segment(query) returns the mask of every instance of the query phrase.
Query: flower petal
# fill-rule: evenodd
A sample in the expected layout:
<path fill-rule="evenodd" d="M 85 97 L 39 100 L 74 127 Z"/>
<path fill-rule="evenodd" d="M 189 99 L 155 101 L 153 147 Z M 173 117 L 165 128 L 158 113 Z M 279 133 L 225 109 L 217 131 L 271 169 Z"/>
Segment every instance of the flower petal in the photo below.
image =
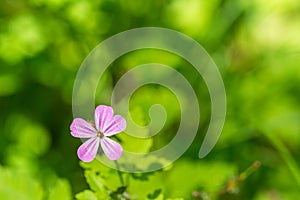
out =
<path fill-rule="evenodd" d="M 115 115 L 113 118 L 113 120 L 111 120 L 109 125 L 103 130 L 104 135 L 106 136 L 110 136 L 123 131 L 126 129 L 126 121 L 123 117 L 119 115 Z"/>
<path fill-rule="evenodd" d="M 103 132 L 104 128 L 105 127 L 110 123 L 113 117 L 113 111 L 112 107 L 103 105 L 99 105 L 101 106 L 97 106 L 97 108 L 95 110 L 95 124 L 98 131 Z"/>
<path fill-rule="evenodd" d="M 79 118 L 75 118 L 72 123 L 70 127 L 72 137 L 73 136 L 79 138 L 89 138 L 93 137 L 97 135 L 97 130 L 89 123 L 83 119 Z"/>
<path fill-rule="evenodd" d="M 79 147 L 77 152 L 78 156 L 81 160 L 85 162 L 89 162 L 93 160 L 95 157 L 97 153 L 99 145 L 99 137 L 93 137 L 95 138 L 91 138 L 85 142 Z"/>
<path fill-rule="evenodd" d="M 119 159 L 122 154 L 123 149 L 121 145 L 113 140 L 110 139 L 106 137 L 104 137 L 100 139 L 100 143 L 103 150 L 106 156 L 111 160 L 115 160 Z"/>

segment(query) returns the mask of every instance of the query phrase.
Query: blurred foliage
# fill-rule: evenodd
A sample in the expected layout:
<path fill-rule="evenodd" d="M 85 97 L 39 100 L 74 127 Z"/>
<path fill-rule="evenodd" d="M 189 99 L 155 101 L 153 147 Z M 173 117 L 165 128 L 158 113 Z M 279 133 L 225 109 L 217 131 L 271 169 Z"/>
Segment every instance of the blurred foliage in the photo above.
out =
<path fill-rule="evenodd" d="M 104 199 L 108 198 L 131 199 L 254 199 L 258 200 L 283 199 L 297 199 L 299 195 L 300 181 L 300 87 L 300 0 L 272 0 L 267 3 L 263 1 L 229 0 L 155 0 L 149 1 L 101 0 L 5 0 L 0 3 L 0 148 L 0 199 L 18 199 L 22 200 L 59 199 L 67 200 L 75 197 L 80 200 Z M 182 157 L 166 170 L 152 174 L 136 175 L 123 174 L 126 185 L 122 185 L 119 181 L 117 172 L 95 162 L 79 166 L 76 151 L 81 141 L 70 136 L 69 127 L 72 120 L 71 102 L 73 82 L 81 63 L 91 50 L 99 43 L 110 36 L 128 29 L 146 26 L 154 26 L 170 28 L 184 33 L 198 41 L 209 53 L 215 61 L 222 73 L 227 93 L 227 119 L 220 139 L 213 151 L 203 160 L 197 159 L 199 144 L 209 123 L 210 115 L 210 99 L 205 85 L 192 70 L 191 66 L 183 60 L 169 53 L 152 50 L 141 50 L 123 56 L 114 62 L 106 72 L 97 89 L 95 104 L 109 104 L 112 88 L 121 75 L 135 66 L 146 63 L 157 62 L 171 66 L 182 73 L 190 82 L 197 93 L 201 107 L 201 119 L 199 133 L 194 143 Z M 170 141 L 178 127 L 180 109 L 174 95 L 164 88 L 156 85 L 141 87 L 133 96 L 130 105 L 131 115 L 138 124 L 143 125 L 149 122 L 148 110 L 152 104 L 159 103 L 165 106 L 168 116 L 166 126 L 153 139 L 138 141 L 123 134 L 124 148 L 132 151 L 143 152 L 159 148 Z M 225 194 L 213 195 L 218 191 L 223 191 L 224 187 L 251 165 L 256 160 L 261 161 L 261 167 L 245 180 L 239 182 L 232 191 Z M 129 141 L 137 144 L 131 147 Z"/>

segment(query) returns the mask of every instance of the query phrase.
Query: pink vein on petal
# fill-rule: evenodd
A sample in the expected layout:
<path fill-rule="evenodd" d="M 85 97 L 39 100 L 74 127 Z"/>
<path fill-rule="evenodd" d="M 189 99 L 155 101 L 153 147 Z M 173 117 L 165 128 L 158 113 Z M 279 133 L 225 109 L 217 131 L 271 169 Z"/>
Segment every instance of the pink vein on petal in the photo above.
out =
<path fill-rule="evenodd" d="M 95 110 L 95 123 L 97 130 L 103 132 L 103 127 L 107 126 L 107 125 L 112 119 L 113 115 L 113 111 L 112 107 L 103 105 L 99 105 L 101 106 L 97 106 Z"/>
<path fill-rule="evenodd" d="M 110 139 L 106 137 L 104 137 L 100 140 L 101 146 L 106 156 L 111 160 L 115 160 L 119 159 L 122 154 L 122 152 L 123 150 L 121 145 L 113 140 Z"/>
<path fill-rule="evenodd" d="M 95 157 L 97 153 L 99 145 L 99 137 L 93 137 L 95 138 L 91 138 L 85 142 L 79 147 L 77 152 L 78 156 L 81 160 L 85 162 L 89 162 L 93 160 Z"/>
<path fill-rule="evenodd" d="M 97 130 L 89 123 L 83 119 L 79 118 L 75 118 L 72 123 L 70 127 L 72 137 L 73 136 L 79 138 L 89 138 L 93 137 L 97 135 Z"/>
<path fill-rule="evenodd" d="M 126 129 L 126 121 L 123 117 L 119 115 L 115 115 L 108 126 L 106 127 L 105 127 L 104 131 L 104 135 L 106 136 L 110 136 L 123 131 Z"/>

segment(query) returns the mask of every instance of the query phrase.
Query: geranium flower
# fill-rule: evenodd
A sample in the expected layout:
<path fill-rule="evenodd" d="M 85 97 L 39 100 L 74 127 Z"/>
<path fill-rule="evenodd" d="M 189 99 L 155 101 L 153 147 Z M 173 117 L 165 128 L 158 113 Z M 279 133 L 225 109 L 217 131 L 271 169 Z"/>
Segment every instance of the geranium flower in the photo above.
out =
<path fill-rule="evenodd" d="M 78 156 L 81 160 L 85 162 L 89 162 L 93 160 L 96 155 L 100 144 L 106 156 L 111 160 L 115 160 L 119 159 L 122 154 L 123 150 L 121 145 L 108 137 L 116 134 L 125 130 L 126 126 L 126 120 L 122 116 L 118 115 L 113 116 L 114 112 L 111 106 L 99 105 L 95 110 L 94 119 L 95 117 L 95 123 L 93 124 L 90 123 L 81 118 L 75 118 L 72 123 L 70 127 L 71 135 L 77 138 L 83 138 L 88 139 L 79 147 L 77 152 Z"/>

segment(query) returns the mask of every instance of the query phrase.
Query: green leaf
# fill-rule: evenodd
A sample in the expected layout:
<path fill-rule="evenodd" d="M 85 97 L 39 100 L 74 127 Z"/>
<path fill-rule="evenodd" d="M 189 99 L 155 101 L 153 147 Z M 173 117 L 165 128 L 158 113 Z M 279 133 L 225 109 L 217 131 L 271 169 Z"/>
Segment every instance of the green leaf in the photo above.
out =
<path fill-rule="evenodd" d="M 116 193 L 122 194 L 126 191 L 127 187 L 128 186 L 123 186 L 119 187 L 116 191 Z"/>
<path fill-rule="evenodd" d="M 71 190 L 70 186 L 67 180 L 62 179 L 58 179 L 54 187 L 50 189 L 48 200 L 56 200 L 61 199 L 66 200 L 70 200 L 72 199 Z"/>
<path fill-rule="evenodd" d="M 130 174 L 132 178 L 138 180 L 143 181 L 147 181 L 149 180 L 149 176 L 153 175 L 155 172 L 149 172 L 147 173 L 134 173 Z"/>
<path fill-rule="evenodd" d="M 90 188 L 94 191 L 97 192 L 97 191 L 101 191 L 105 190 L 104 185 L 105 181 L 103 179 L 99 174 L 100 173 L 90 170 L 85 170 L 84 174 L 87 182 L 88 183 Z"/>
<path fill-rule="evenodd" d="M 122 142 L 122 146 L 126 151 L 138 153 L 145 153 L 149 152 L 149 151 L 152 146 L 153 142 L 153 138 L 137 138 L 124 133 L 121 134 L 117 136 Z M 146 135 L 145 133 L 144 135 Z"/>
<path fill-rule="evenodd" d="M 0 199 L 7 199 L 37 200 L 41 200 L 43 197 L 45 192 L 44 191 L 42 187 L 40 182 L 29 174 L 22 172 L 18 171 L 14 169 L 2 167 L 0 165 Z"/>
<path fill-rule="evenodd" d="M 39 156 L 45 154 L 49 150 L 50 144 L 50 134 L 48 130 L 42 125 L 31 120 L 27 117 L 22 114 L 17 113 L 8 117 L 7 122 L 7 129 L 10 133 L 9 137 L 10 136 L 15 143 L 8 148 L 9 154 L 14 155 L 16 150 L 17 150 L 21 153 L 32 156 Z M 22 129 L 21 134 L 19 133 Z"/>
<path fill-rule="evenodd" d="M 157 173 L 151 173 L 151 175 L 140 174 L 136 175 L 138 174 L 133 175 L 133 177 L 142 177 L 146 179 L 147 179 L 147 181 L 136 178 L 131 179 L 127 189 L 128 193 L 133 195 L 138 199 L 149 199 L 149 197 L 147 197 L 147 193 L 149 195 L 150 193 L 150 197 L 155 197 L 157 193 L 158 195 L 156 198 L 157 199 L 163 199 L 163 194 L 159 194 L 158 194 L 158 190 L 164 190 L 165 186 L 165 181 L 163 175 L 163 173 L 159 173 L 155 172 Z"/>
<path fill-rule="evenodd" d="M 111 199 L 107 191 L 101 191 L 103 192 L 97 191 L 99 192 L 93 192 L 90 190 L 84 190 L 84 191 L 77 194 L 75 196 L 77 200 L 109 200 Z"/>
<path fill-rule="evenodd" d="M 98 200 L 97 197 L 92 191 L 88 190 L 84 190 L 84 191 L 77 194 L 75 196 L 77 200 Z"/>
<path fill-rule="evenodd" d="M 200 188 L 204 191 L 209 192 L 214 192 L 220 190 L 229 177 L 236 173 L 235 166 L 224 162 L 216 161 L 215 162 L 191 161 L 186 159 L 178 160 L 171 170 L 165 172 L 164 175 L 165 194 L 169 197 L 178 197 L 190 198 L 191 192 Z"/>
<path fill-rule="evenodd" d="M 85 174 L 88 183 L 93 191 L 101 191 L 107 189 L 105 188 L 109 188 L 109 190 L 114 191 L 118 189 L 119 186 L 120 188 L 120 183 L 117 170 L 111 169 L 111 168 L 104 165 L 96 159 L 95 160 L 89 163 L 80 162 L 80 164 L 85 170 L 86 176 Z"/>
<path fill-rule="evenodd" d="M 108 191 L 104 191 L 100 192 L 97 192 L 95 193 L 98 200 L 110 200 L 111 198 L 109 195 Z"/>
<path fill-rule="evenodd" d="M 162 190 L 163 189 L 157 189 L 152 193 L 147 195 L 147 198 L 150 199 L 155 199 L 161 194 Z"/>

